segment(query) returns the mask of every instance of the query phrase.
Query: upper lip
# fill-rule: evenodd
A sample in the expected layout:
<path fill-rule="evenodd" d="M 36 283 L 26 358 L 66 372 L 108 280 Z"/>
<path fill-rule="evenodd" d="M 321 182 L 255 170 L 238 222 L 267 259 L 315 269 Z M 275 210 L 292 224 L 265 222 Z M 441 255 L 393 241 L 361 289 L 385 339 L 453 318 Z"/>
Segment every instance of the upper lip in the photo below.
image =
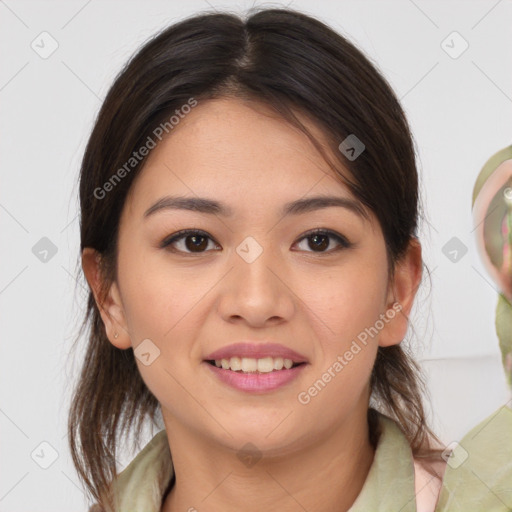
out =
<path fill-rule="evenodd" d="M 258 359 L 268 357 L 281 357 L 285 359 L 290 359 L 295 363 L 307 362 L 307 358 L 293 350 L 280 344 L 272 343 L 260 343 L 243 342 L 228 345 L 217 350 L 209 354 L 205 360 L 214 360 L 229 359 L 232 357 L 242 357 Z"/>

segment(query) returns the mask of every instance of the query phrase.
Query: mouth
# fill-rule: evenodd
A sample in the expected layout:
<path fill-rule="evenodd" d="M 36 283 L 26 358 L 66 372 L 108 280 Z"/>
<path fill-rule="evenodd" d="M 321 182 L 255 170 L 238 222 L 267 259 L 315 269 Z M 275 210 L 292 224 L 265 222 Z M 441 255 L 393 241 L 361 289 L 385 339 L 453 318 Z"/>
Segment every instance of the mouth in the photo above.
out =
<path fill-rule="evenodd" d="M 267 356 L 258 358 L 233 356 L 229 358 L 215 359 L 207 359 L 203 361 L 213 378 L 228 386 L 244 393 L 257 394 L 263 394 L 270 393 L 289 385 L 302 374 L 309 363 L 302 361 L 294 361 L 288 358 Z"/>
<path fill-rule="evenodd" d="M 291 359 L 279 357 L 250 358 L 234 356 L 228 359 L 227 358 L 212 360 L 205 360 L 205 362 L 220 369 L 243 374 L 260 374 L 271 373 L 289 370 L 301 365 L 305 365 L 305 362 L 296 362 Z"/>

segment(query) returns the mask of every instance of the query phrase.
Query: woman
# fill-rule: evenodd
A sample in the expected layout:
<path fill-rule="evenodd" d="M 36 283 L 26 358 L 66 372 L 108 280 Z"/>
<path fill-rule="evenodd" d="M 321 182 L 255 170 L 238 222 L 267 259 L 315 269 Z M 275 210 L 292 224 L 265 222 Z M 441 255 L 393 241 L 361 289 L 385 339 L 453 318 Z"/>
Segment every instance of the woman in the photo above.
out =
<path fill-rule="evenodd" d="M 115 81 L 98 116 L 83 159 L 80 181 L 82 266 L 91 290 L 84 326 L 91 324 L 88 348 L 70 412 L 69 430 L 72 455 L 79 474 L 101 510 L 173 512 L 180 510 L 236 511 L 277 510 L 287 511 L 434 510 L 445 466 L 440 445 L 426 423 L 418 368 L 402 344 L 408 328 L 408 318 L 422 275 L 421 245 L 417 238 L 418 182 L 413 141 L 404 113 L 386 80 L 357 48 L 320 22 L 296 11 L 276 9 L 259 11 L 244 21 L 231 14 L 208 14 L 189 18 L 159 33 L 135 55 Z M 116 449 L 124 433 L 138 432 L 147 418 L 156 425 L 161 413 L 164 427 L 113 484 Z"/>

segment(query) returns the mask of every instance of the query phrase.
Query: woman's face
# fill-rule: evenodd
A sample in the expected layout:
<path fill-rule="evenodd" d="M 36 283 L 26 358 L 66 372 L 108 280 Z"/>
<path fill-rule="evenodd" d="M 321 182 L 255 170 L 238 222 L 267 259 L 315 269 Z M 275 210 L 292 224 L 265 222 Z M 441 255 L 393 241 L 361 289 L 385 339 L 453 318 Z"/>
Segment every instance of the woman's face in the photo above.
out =
<path fill-rule="evenodd" d="M 108 336 L 119 349 L 133 347 L 142 378 L 160 403 L 166 425 L 176 425 L 236 450 L 249 440 L 262 451 L 286 452 L 334 431 L 357 411 L 366 413 L 369 396 L 368 382 L 378 346 L 400 342 L 396 325 L 401 321 L 388 282 L 386 251 L 382 232 L 373 214 L 366 219 L 357 212 L 363 207 L 335 176 L 306 136 L 260 105 L 229 99 L 200 102 L 150 154 L 144 169 L 133 184 L 122 213 L 119 234 L 118 280 L 111 288 L 112 305 L 109 310 L 116 320 Z M 161 202 L 172 196 L 197 201 L 202 198 L 219 205 L 204 211 Z M 224 355 L 234 369 L 218 368 L 207 361 L 216 352 L 237 343 L 247 343 Z M 284 365 L 287 350 L 294 351 L 293 362 L 303 362 L 296 369 L 266 370 Z M 339 204 L 307 203 L 312 198 L 339 197 Z M 164 246 L 179 230 L 201 231 L 187 234 Z M 260 374 L 240 373 L 238 364 L 247 369 L 261 368 Z M 269 342 L 282 347 L 256 352 Z M 310 235 L 316 228 L 333 234 Z"/>

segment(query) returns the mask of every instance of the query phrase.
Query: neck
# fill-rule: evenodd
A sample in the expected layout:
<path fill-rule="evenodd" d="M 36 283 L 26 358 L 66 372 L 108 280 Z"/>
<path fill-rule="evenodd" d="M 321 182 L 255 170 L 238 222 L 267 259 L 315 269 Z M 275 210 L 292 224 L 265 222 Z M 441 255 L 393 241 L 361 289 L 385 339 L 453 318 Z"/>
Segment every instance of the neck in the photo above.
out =
<path fill-rule="evenodd" d="M 177 481 L 165 500 L 162 512 L 206 510 L 213 512 L 254 512 L 264 510 L 279 510 L 283 512 L 296 512 L 300 510 L 314 510 L 318 512 L 348 511 L 362 489 L 373 460 L 374 450 L 369 441 L 366 410 L 351 416 L 341 425 L 314 441 L 302 441 L 300 448 L 278 456 L 261 454 L 261 460 L 243 465 L 234 452 L 223 446 L 214 446 L 212 442 L 199 436 L 187 427 L 178 425 L 176 421 L 166 422 L 168 437 Z"/>

